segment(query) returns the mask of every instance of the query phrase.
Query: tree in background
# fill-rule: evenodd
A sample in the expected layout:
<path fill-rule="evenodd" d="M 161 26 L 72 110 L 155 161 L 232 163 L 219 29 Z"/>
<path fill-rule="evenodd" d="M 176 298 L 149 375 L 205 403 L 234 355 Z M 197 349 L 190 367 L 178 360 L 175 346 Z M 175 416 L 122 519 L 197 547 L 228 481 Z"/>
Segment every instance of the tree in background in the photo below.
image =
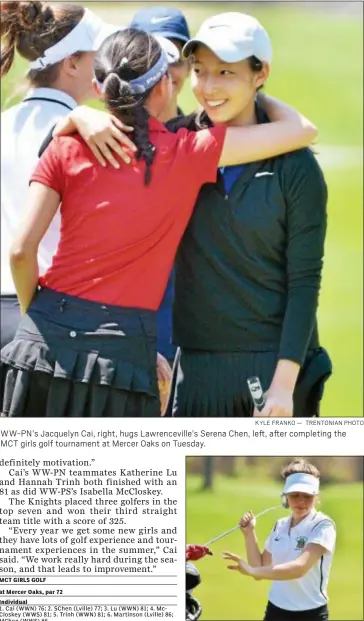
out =
<path fill-rule="evenodd" d="M 211 490 L 213 487 L 214 462 L 214 457 L 208 456 L 203 458 L 203 472 L 204 478 L 202 490 Z"/>

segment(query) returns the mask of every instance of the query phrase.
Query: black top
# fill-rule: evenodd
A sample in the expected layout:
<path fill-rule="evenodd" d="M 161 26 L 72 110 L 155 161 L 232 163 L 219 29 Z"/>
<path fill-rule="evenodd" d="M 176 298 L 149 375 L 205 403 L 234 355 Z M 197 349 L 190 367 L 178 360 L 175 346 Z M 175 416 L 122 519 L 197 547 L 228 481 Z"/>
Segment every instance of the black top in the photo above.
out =
<path fill-rule="evenodd" d="M 193 215 L 178 252 L 175 271 L 174 340 L 177 345 L 196 350 L 223 351 L 277 351 L 279 357 L 303 364 L 307 350 L 318 347 L 316 316 L 323 260 L 326 225 L 327 190 L 323 175 L 314 155 L 308 148 L 247 165 L 227 197 L 220 174 L 216 184 L 207 184 L 201 190 Z M 258 122 L 267 122 L 267 118 L 258 109 Z"/>

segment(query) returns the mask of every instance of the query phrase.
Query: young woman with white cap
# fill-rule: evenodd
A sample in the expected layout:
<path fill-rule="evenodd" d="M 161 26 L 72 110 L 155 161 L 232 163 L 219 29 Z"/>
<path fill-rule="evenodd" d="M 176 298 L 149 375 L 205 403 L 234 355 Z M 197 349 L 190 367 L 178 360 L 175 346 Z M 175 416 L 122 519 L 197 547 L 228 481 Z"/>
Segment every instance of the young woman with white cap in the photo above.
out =
<path fill-rule="evenodd" d="M 1 78 L 5 77 L 13 65 L 15 51 L 29 63 L 27 76 L 30 87 L 22 102 L 6 110 L 1 116 L 1 347 L 11 341 L 20 322 L 20 314 L 8 258 L 9 250 L 20 220 L 20 211 L 25 199 L 30 177 L 37 164 L 39 148 L 49 130 L 61 117 L 66 115 L 78 105 L 93 96 L 92 82 L 93 74 L 93 55 L 109 34 L 116 31 L 117 27 L 106 24 L 93 13 L 79 5 L 33 1 L 1 2 L 1 21 L 0 30 L 2 42 L 1 57 Z M 59 241 L 59 216 L 53 222 L 39 246 L 39 265 L 42 273 L 48 268 Z"/>
<path fill-rule="evenodd" d="M 290 509 L 291 513 L 289 517 L 278 519 L 261 553 L 255 532 L 254 514 L 247 512 L 240 521 L 240 526 L 245 539 L 247 562 L 237 555 L 227 552 L 223 554 L 224 559 L 234 561 L 234 565 L 227 566 L 229 569 L 258 580 L 271 580 L 272 584 L 269 594 L 269 601 L 263 621 L 325 621 L 329 620 L 327 591 L 330 569 L 336 544 L 336 528 L 332 519 L 317 509 L 320 480 L 320 473 L 316 467 L 302 459 L 294 461 L 281 471 L 285 481 L 282 497 L 283 506 Z"/>
<path fill-rule="evenodd" d="M 215 182 L 218 166 L 234 164 L 309 144 L 317 130 L 299 114 L 282 104 L 267 101 L 269 112 L 278 119 L 267 127 L 239 128 L 220 126 L 197 132 L 181 129 L 176 134 L 168 132 L 158 118 L 169 102 L 172 87 L 168 72 L 168 53 L 152 35 L 133 29 L 126 29 L 109 37 L 95 57 L 95 86 L 103 98 L 109 111 L 134 128 L 133 137 L 138 152 L 131 153 L 132 164 L 118 169 L 102 166 L 79 135 L 57 137 L 43 155 L 34 174 L 28 196 L 28 213 L 12 246 L 11 265 L 20 304 L 24 317 L 14 340 L 1 351 L 0 382 L 2 413 L 7 416 L 160 416 L 156 370 L 156 313 L 164 292 L 178 245 L 189 220 L 201 185 Z M 60 242 L 51 267 L 39 280 L 37 247 L 61 203 L 62 222 Z"/>
<path fill-rule="evenodd" d="M 322 173 L 312 151 L 306 149 L 242 166 L 221 168 L 216 185 L 202 189 L 195 211 L 177 255 L 174 316 L 174 340 L 180 349 L 175 367 L 169 411 L 173 416 L 257 416 L 246 384 L 249 377 L 258 376 L 266 393 L 266 405 L 260 416 L 318 416 L 325 381 L 331 372 L 331 362 L 325 350 L 320 347 L 316 317 L 324 251 L 327 191 Z M 195 38 L 184 47 L 184 54 L 192 59 L 192 88 L 205 113 L 199 119 L 199 127 L 224 124 L 241 127 L 267 123 L 267 116 L 256 101 L 256 93 L 268 78 L 272 59 L 272 46 L 267 32 L 255 18 L 239 13 L 225 13 L 205 20 Z"/>

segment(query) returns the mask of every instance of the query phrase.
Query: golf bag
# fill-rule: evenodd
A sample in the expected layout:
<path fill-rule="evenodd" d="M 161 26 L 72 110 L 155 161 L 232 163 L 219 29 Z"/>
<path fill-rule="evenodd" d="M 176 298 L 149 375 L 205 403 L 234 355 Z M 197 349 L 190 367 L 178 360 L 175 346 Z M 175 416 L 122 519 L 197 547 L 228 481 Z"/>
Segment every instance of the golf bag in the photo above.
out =
<path fill-rule="evenodd" d="M 192 592 L 196 587 L 200 584 L 201 580 L 200 574 L 196 567 L 191 563 L 187 561 L 186 566 L 186 621 L 197 621 L 200 617 L 202 613 L 202 608 L 198 600 L 193 597 Z"/>

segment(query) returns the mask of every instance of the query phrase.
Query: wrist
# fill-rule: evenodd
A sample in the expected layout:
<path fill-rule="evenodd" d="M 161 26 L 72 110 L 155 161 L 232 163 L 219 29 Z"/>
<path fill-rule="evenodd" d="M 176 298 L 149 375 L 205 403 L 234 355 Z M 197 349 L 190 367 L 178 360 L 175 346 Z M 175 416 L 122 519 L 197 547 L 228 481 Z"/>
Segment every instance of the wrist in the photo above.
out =
<path fill-rule="evenodd" d="M 249 575 L 255 579 L 258 579 L 259 577 L 259 567 L 253 567 L 249 565 L 249 567 L 248 571 Z"/>
<path fill-rule="evenodd" d="M 72 111 L 65 117 L 60 119 L 55 126 L 52 134 L 54 138 L 55 137 L 69 134 L 73 133 L 77 131 L 77 125 L 74 118 L 77 118 L 77 114 L 78 108 L 76 109 Z"/>
<path fill-rule="evenodd" d="M 286 359 L 282 359 L 278 361 L 275 373 L 270 386 L 270 390 L 273 389 L 278 389 L 287 391 L 293 394 L 294 390 L 297 380 L 300 369 L 300 365 L 297 363 Z"/>

